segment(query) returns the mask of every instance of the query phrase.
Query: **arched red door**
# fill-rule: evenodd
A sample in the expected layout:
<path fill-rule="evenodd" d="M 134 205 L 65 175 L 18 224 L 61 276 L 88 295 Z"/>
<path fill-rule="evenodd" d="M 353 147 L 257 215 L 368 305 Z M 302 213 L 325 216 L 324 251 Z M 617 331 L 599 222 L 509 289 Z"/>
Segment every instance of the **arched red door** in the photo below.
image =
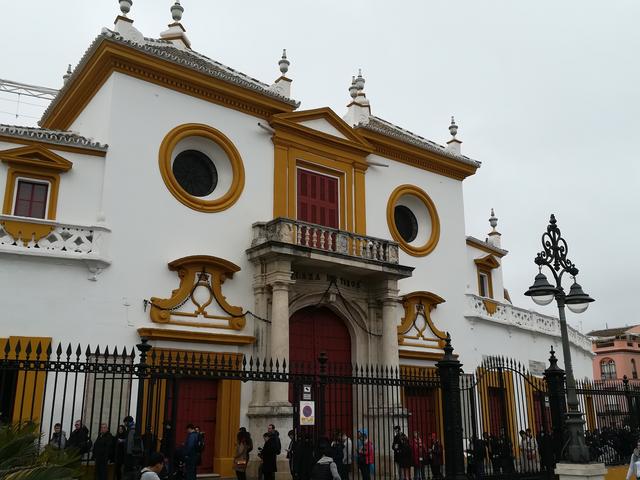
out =
<path fill-rule="evenodd" d="M 337 431 L 347 432 L 351 437 L 353 428 L 352 421 L 352 391 L 349 382 L 339 383 L 339 376 L 346 376 L 350 375 L 351 355 L 351 340 L 349 332 L 342 319 L 328 308 L 307 307 L 294 313 L 290 319 L 290 345 L 289 354 L 292 371 L 302 368 L 307 373 L 311 365 L 317 367 L 319 354 L 324 351 L 328 356 L 329 372 L 338 372 L 337 382 L 331 382 L 324 390 L 325 405 L 324 410 L 324 423 L 325 431 L 320 435 L 330 435 Z M 291 389 L 290 401 L 295 402 L 294 394 Z"/>

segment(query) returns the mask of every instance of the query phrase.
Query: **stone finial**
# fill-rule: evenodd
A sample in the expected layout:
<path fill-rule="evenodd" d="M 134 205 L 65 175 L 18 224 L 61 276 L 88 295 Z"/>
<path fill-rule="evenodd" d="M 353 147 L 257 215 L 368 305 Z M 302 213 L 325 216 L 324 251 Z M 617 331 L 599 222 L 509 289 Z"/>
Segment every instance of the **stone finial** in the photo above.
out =
<path fill-rule="evenodd" d="M 460 146 L 462 142 L 456 136 L 458 132 L 458 126 L 455 122 L 454 116 L 451 117 L 451 122 L 449 126 L 449 131 L 452 137 L 447 143 L 446 150 L 456 155 L 461 155 L 461 150 Z"/>
<path fill-rule="evenodd" d="M 132 4 L 132 0 L 119 0 L 120 11 L 125 18 L 130 11 Z"/>
<path fill-rule="evenodd" d="M 491 210 L 491 215 L 489 219 L 490 226 L 492 227 L 492 231 L 488 235 L 487 242 L 494 247 L 501 248 L 501 235 L 496 229 L 498 223 L 498 219 L 495 215 L 493 207 Z"/>
<path fill-rule="evenodd" d="M 292 80 L 286 77 L 286 75 L 290 66 L 290 62 L 287 57 L 286 49 L 283 50 L 282 56 L 278 62 L 279 68 L 281 73 L 280 77 L 270 86 L 270 89 L 285 97 L 290 98 L 291 94 L 291 86 Z"/>
<path fill-rule="evenodd" d="M 498 219 L 499 218 L 495 217 L 494 209 L 492 207 L 491 209 L 491 215 L 489 219 L 490 226 L 492 227 L 492 231 L 496 231 L 496 228 L 498 223 Z"/>
<path fill-rule="evenodd" d="M 363 76 L 362 77 L 362 73 L 361 69 L 359 69 L 357 78 L 355 80 L 355 85 L 357 89 L 358 93 L 363 91 L 364 90 L 365 80 Z"/>
<path fill-rule="evenodd" d="M 365 80 L 360 69 L 359 68 L 357 77 L 353 75 L 349 91 L 351 101 L 348 106 L 348 113 L 342 118 L 350 125 L 354 126 L 367 123 L 371 114 L 371 110 L 369 101 L 366 97 L 364 90 Z"/>
<path fill-rule="evenodd" d="M 184 9 L 181 5 L 179 0 L 176 0 L 174 4 L 171 6 L 170 11 L 172 15 L 172 19 L 176 22 L 180 22 L 182 18 L 182 15 L 184 11 Z"/>
<path fill-rule="evenodd" d="M 68 67 L 65 74 L 63 76 L 63 83 L 67 84 L 66 83 L 71 76 L 72 73 L 71 64 L 68 64 Z"/>
<path fill-rule="evenodd" d="M 451 123 L 449 127 L 449 131 L 452 137 L 455 138 L 458 131 L 458 127 L 456 123 L 455 122 L 454 116 L 452 116 L 451 119 Z"/>
<path fill-rule="evenodd" d="M 173 23 L 169 24 L 167 30 L 161 32 L 160 37 L 165 40 L 169 40 L 177 49 L 187 50 L 191 48 L 191 44 L 186 34 L 186 30 L 180 23 L 184 9 L 180 4 L 180 0 L 175 0 L 175 3 L 171 6 L 170 11 L 173 19 Z"/>
<path fill-rule="evenodd" d="M 287 59 L 286 50 L 287 49 L 283 49 L 283 51 L 282 56 L 278 63 L 280 71 L 283 76 L 287 74 L 290 65 L 290 61 Z"/>
<path fill-rule="evenodd" d="M 355 99 L 358 93 L 358 89 L 356 85 L 356 77 L 352 75 L 352 79 L 351 84 L 349 88 L 349 93 L 352 99 Z"/>

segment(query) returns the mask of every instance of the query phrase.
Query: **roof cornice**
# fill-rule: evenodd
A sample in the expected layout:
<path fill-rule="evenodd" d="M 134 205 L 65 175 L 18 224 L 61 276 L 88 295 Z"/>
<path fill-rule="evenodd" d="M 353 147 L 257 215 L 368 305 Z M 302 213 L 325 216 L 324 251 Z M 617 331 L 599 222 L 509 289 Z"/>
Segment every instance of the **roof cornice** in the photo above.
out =
<path fill-rule="evenodd" d="M 427 149 L 422 145 L 418 145 L 405 138 L 393 135 L 389 132 L 384 132 L 380 130 L 374 130 L 367 125 L 358 125 L 355 130 L 373 146 L 376 154 L 425 170 L 457 180 L 463 180 L 467 177 L 473 175 L 480 166 L 479 162 L 464 160 L 460 158 L 454 158 L 443 150 Z"/>
<path fill-rule="evenodd" d="M 244 112 L 257 117 L 267 119 L 277 113 L 291 112 L 297 107 L 298 103 L 269 90 L 257 81 L 238 73 L 234 74 L 230 69 L 214 68 L 215 64 L 205 57 L 194 57 L 194 63 L 180 61 L 170 45 L 162 45 L 168 49 L 164 52 L 154 50 L 152 45 L 138 45 L 132 42 L 123 40 L 118 34 L 108 31 L 99 36 L 89 48 L 72 75 L 44 113 L 40 122 L 42 127 L 65 130 L 69 127 L 114 71 L 168 88 L 182 93 Z M 202 62 L 210 65 L 210 69 L 195 64 L 195 58 L 201 58 Z"/>
<path fill-rule="evenodd" d="M 0 124 L 0 141 L 24 145 L 36 145 L 47 144 L 50 149 L 99 156 L 105 156 L 108 149 L 108 145 L 100 143 L 72 132 L 45 129 L 34 127 L 26 127 Z"/>
<path fill-rule="evenodd" d="M 508 251 L 491 245 L 488 243 L 476 238 L 471 236 L 466 236 L 466 244 L 477 249 L 482 251 L 496 256 L 500 258 L 504 257 L 508 252 Z"/>

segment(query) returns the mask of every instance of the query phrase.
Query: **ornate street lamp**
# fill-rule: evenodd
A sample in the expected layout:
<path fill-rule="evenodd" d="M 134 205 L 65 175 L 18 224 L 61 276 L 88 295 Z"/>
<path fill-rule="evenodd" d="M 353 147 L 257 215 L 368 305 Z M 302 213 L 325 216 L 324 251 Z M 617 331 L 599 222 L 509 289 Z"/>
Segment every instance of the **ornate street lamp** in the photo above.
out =
<path fill-rule="evenodd" d="M 546 231 L 542 236 L 542 242 L 543 250 L 536 255 L 535 262 L 539 268 L 539 272 L 536 276 L 534 283 L 525 294 L 531 297 L 534 302 L 539 305 L 547 305 L 555 299 L 558 305 L 566 379 L 568 413 L 566 414 L 565 431 L 567 436 L 565 447 L 562 453 L 564 460 L 573 463 L 589 463 L 589 452 L 584 439 L 584 421 L 580 412 L 572 366 L 571 358 L 570 345 L 565 314 L 565 304 L 573 313 L 583 313 L 594 299 L 585 294 L 575 278 L 579 272 L 574 263 L 567 258 L 568 248 L 566 241 L 562 237 L 553 213 Z M 569 274 L 574 281 L 567 296 L 562 286 L 562 279 L 565 273 Z M 542 272 L 542 267 L 548 267 L 552 274 L 555 281 L 555 286 L 549 282 L 547 278 Z"/>

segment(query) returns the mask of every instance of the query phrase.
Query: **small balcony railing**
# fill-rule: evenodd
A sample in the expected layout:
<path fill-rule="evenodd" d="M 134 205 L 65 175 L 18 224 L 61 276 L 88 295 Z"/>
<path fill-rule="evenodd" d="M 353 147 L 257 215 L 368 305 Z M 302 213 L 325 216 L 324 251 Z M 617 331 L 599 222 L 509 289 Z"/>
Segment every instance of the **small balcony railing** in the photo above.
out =
<path fill-rule="evenodd" d="M 283 218 L 279 218 L 269 222 L 258 222 L 253 225 L 253 233 L 252 248 L 270 242 L 278 242 L 316 250 L 334 253 L 365 260 L 393 264 L 399 264 L 399 257 L 398 244 L 392 241 L 357 234 L 341 230 L 300 221 Z"/>
<path fill-rule="evenodd" d="M 84 261 L 87 266 L 92 273 L 98 272 L 111 263 L 107 258 L 107 242 L 110 231 L 107 227 L 103 226 L 71 224 L 48 220 L 6 215 L 0 215 L 0 254 L 12 254 Z"/>
<path fill-rule="evenodd" d="M 487 320 L 506 325 L 522 329 L 546 334 L 552 336 L 561 337 L 560 324 L 558 318 L 551 316 L 541 314 L 534 311 L 521 308 L 505 303 L 472 294 L 467 294 L 467 308 L 465 313 L 465 317 Z M 570 342 L 586 351 L 591 351 L 591 342 L 587 337 L 567 324 L 568 330 L 568 334 Z"/>

